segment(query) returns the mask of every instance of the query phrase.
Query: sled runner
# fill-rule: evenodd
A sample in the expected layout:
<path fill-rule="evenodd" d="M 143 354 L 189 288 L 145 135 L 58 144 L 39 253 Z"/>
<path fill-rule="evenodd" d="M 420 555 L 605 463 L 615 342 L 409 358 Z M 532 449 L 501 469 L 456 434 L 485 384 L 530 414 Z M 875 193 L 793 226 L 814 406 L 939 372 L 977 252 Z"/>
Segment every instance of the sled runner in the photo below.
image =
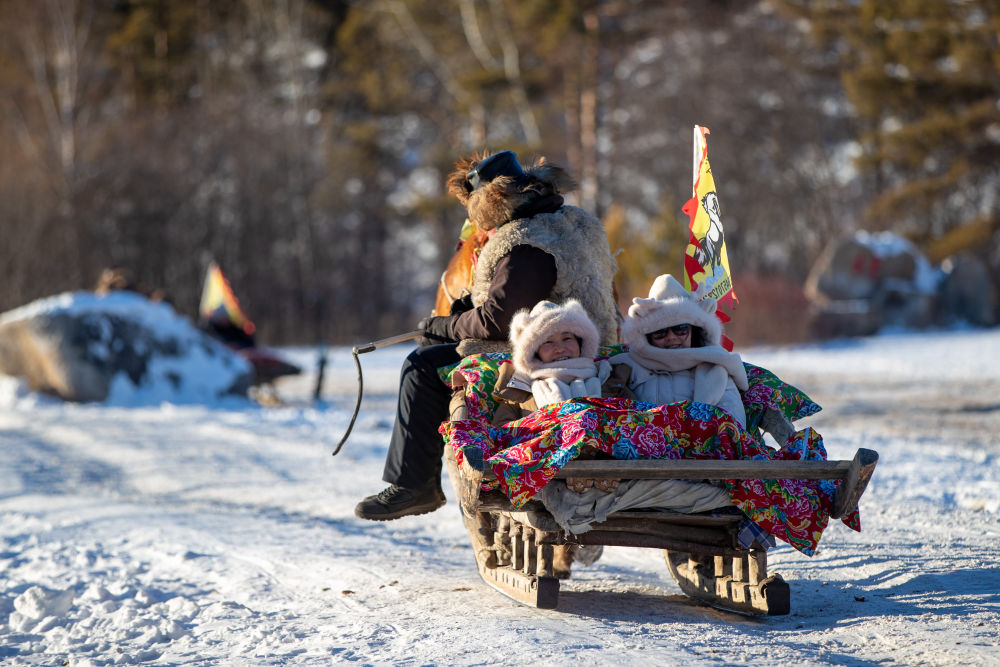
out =
<path fill-rule="evenodd" d="M 663 549 L 667 568 L 685 595 L 715 607 L 749 615 L 777 615 L 790 613 L 790 588 L 778 573 L 768 574 L 766 552 L 757 541 L 745 548 L 737 538 L 743 516 L 740 512 L 687 514 L 666 510 L 648 509 L 614 512 L 587 532 L 574 534 L 562 528 L 539 500 L 533 499 L 517 509 L 499 489 L 484 491 L 482 485 L 494 476 L 488 466 L 474 466 L 465 456 L 460 463 L 451 446 L 445 446 L 445 460 L 471 541 L 480 575 L 487 584 L 515 600 L 534 607 L 550 609 L 557 607 L 560 582 L 555 575 L 559 549 L 564 559 L 573 545 L 605 545 Z M 599 480 L 687 480 L 691 481 L 776 479 L 789 480 L 840 480 L 829 514 L 831 518 L 843 517 L 857 506 L 878 461 L 877 452 L 861 448 L 850 461 L 670 460 L 574 460 L 566 463 L 549 484 L 562 484 L 569 477 Z M 452 402 L 452 421 L 467 417 L 464 397 L 460 391 Z"/>

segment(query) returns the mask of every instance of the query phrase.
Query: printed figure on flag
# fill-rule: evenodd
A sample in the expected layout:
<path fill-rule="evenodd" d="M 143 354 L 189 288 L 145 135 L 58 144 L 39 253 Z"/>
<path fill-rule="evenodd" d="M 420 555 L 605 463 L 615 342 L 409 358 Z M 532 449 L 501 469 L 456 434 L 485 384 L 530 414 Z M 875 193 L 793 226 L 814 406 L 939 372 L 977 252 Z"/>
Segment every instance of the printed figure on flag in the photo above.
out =
<path fill-rule="evenodd" d="M 685 288 L 692 291 L 700 287 L 703 296 L 713 298 L 733 308 L 739 302 L 734 293 L 721 217 L 721 209 L 708 156 L 706 136 L 710 133 L 707 127 L 694 126 L 693 195 L 682 209 L 689 217 L 690 236 L 685 255 L 684 265 Z"/>

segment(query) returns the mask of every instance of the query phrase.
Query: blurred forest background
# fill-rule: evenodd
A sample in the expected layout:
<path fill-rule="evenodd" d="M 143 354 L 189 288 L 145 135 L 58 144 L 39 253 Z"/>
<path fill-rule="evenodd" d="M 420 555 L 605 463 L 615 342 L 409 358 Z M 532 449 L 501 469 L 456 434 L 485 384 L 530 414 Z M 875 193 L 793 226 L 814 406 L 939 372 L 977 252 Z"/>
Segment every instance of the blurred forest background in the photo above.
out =
<path fill-rule="evenodd" d="M 729 331 L 738 344 L 799 339 L 804 279 L 825 245 L 856 229 L 894 231 L 911 240 L 933 261 L 965 248 L 1000 266 L 1000 0 L 707 0 L 670 3 L 651 0 L 0 0 L 0 312 L 61 291 L 90 288 L 105 267 L 123 267 L 148 288 L 163 288 L 178 311 L 195 317 L 206 265 L 218 261 L 267 344 L 355 343 L 409 330 L 431 309 L 438 278 L 456 243 L 465 213 L 442 187 L 456 157 L 481 149 L 514 149 L 525 162 L 542 155 L 567 167 L 581 185 L 570 200 L 604 219 L 621 267 L 618 287 L 624 298 L 645 294 L 653 276 L 680 272 L 688 225 L 679 208 L 691 194 L 692 126 L 710 127 L 709 154 L 718 188 L 739 307 Z"/>

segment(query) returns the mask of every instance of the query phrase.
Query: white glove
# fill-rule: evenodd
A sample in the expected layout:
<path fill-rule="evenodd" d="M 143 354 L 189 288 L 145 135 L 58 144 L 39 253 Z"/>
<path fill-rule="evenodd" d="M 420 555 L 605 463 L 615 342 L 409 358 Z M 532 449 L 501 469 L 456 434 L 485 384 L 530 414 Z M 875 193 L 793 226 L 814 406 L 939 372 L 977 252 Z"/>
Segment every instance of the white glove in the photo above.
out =
<path fill-rule="evenodd" d="M 567 400 L 572 397 L 570 391 L 569 386 L 558 380 L 550 378 L 535 380 L 532 384 L 532 393 L 538 408 L 542 408 L 546 405 Z"/>
<path fill-rule="evenodd" d="M 601 380 L 597 377 L 593 377 L 585 380 L 578 380 L 573 382 L 574 397 L 590 397 L 597 398 L 601 397 Z M 577 383 L 581 385 L 579 393 L 577 391 Z"/>

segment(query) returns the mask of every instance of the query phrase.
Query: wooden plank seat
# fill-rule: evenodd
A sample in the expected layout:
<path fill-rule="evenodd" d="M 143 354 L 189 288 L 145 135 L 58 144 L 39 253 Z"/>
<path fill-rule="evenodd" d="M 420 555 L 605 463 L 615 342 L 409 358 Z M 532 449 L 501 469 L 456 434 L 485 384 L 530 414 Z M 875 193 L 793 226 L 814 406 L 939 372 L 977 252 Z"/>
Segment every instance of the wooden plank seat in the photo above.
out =
<path fill-rule="evenodd" d="M 594 524 L 589 532 L 574 534 L 562 529 L 540 501 L 534 500 L 515 510 L 501 491 L 481 492 L 481 483 L 492 476 L 491 470 L 477 471 L 467 460 L 459 467 L 451 447 L 446 447 L 445 460 L 473 546 L 480 574 L 486 583 L 517 601 L 540 608 L 556 608 L 560 581 L 555 577 L 557 554 L 565 559 L 576 545 L 624 546 L 663 549 L 668 569 L 685 595 L 716 607 L 745 614 L 774 615 L 790 613 L 790 590 L 779 574 L 768 574 L 766 551 L 755 542 L 749 549 L 741 546 L 737 537 L 741 515 L 684 514 L 660 510 L 623 511 L 610 514 L 604 522 Z M 841 479 L 831 517 L 837 519 L 857 506 L 878 461 L 877 452 L 860 448 L 851 461 L 581 460 L 570 461 L 556 474 L 556 478 L 721 480 L 728 479 Z"/>

